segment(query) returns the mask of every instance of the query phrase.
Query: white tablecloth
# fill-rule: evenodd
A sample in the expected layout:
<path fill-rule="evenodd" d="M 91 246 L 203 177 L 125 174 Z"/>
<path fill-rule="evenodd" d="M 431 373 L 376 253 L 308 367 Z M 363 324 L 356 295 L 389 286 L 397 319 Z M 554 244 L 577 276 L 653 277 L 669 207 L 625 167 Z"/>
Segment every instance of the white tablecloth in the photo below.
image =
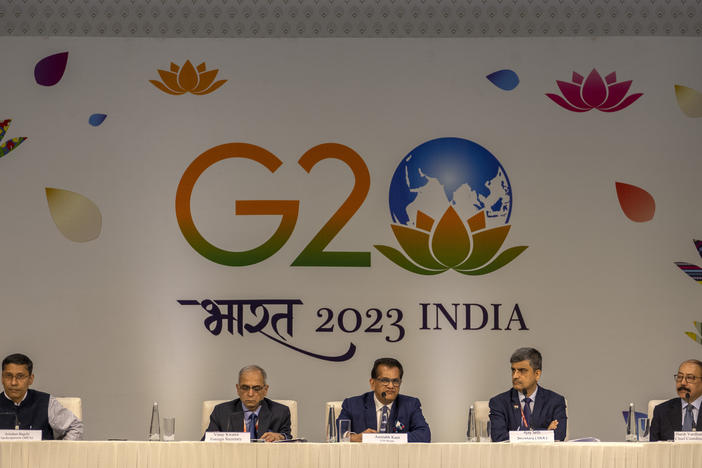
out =
<path fill-rule="evenodd" d="M 274 444 L 243 444 L 184 442 L 43 441 L 39 442 L 0 442 L 0 468 L 221 468 L 234 466 L 249 468 L 425 468 L 430 467 L 453 468 L 591 468 L 702 468 L 702 443 L 577 443 L 531 444 L 446 443 L 393 445 L 296 443 Z"/>

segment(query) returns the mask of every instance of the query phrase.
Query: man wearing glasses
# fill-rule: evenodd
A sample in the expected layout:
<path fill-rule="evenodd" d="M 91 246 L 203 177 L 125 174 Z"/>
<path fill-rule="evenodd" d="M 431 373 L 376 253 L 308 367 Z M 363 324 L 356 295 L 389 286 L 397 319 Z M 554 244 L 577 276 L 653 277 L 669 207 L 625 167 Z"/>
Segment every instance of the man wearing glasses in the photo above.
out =
<path fill-rule="evenodd" d="M 362 433 L 408 433 L 408 442 L 431 442 L 431 436 L 430 429 L 423 416 L 419 399 L 399 393 L 403 375 L 403 369 L 401 364 L 398 360 L 391 358 L 380 358 L 375 361 L 371 372 L 370 387 L 372 391 L 358 396 L 347 398 L 343 401 L 342 408 L 337 420 L 346 419 L 351 421 L 351 433 L 350 438 L 352 442 L 362 442 Z"/>
<path fill-rule="evenodd" d="M 651 424 L 650 441 L 674 440 L 674 431 L 702 431 L 702 420 L 699 416 L 702 399 L 702 361 L 691 359 L 680 364 L 678 372 L 674 376 L 676 390 L 679 397 L 674 398 L 658 405 L 655 407 Z"/>
<path fill-rule="evenodd" d="M 42 430 L 42 440 L 62 439 L 67 440 L 80 440 L 83 436 L 83 423 L 69 410 L 64 407 L 50 394 L 28 388 L 34 382 L 33 363 L 27 355 L 17 353 L 6 356 L 2 362 L 2 383 L 5 390 L 0 398 L 0 429 Z"/>
<path fill-rule="evenodd" d="M 250 432 L 252 440 L 258 439 L 268 442 L 272 442 L 291 438 L 291 422 L 289 407 L 265 398 L 269 387 L 266 383 L 267 376 L 264 369 L 256 365 L 250 365 L 240 369 L 236 389 L 240 398 L 216 405 L 210 416 L 210 422 L 206 432 Z"/>

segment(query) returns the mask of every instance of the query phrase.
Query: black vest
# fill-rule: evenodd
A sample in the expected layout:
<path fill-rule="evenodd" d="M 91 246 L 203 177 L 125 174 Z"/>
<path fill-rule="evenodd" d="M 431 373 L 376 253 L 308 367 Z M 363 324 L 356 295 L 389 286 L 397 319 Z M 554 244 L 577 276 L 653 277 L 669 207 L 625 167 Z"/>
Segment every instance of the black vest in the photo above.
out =
<path fill-rule="evenodd" d="M 25 398 L 18 407 L 5 395 L 0 396 L 0 412 L 4 413 L 15 412 L 20 429 L 27 429 L 42 430 L 42 440 L 50 440 L 54 439 L 53 432 L 49 424 L 48 415 L 48 409 L 50 394 L 29 389 Z"/>

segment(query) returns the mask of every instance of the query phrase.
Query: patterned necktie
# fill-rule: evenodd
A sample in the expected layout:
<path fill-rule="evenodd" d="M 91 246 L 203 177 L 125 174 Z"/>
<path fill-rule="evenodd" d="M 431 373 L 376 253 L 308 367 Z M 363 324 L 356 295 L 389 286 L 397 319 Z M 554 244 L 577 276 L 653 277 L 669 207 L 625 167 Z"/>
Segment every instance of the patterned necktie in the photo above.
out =
<path fill-rule="evenodd" d="M 388 407 L 384 405 L 382 409 L 381 420 L 380 428 L 379 432 L 382 433 L 386 433 L 387 431 L 388 419 Z"/>
<path fill-rule="evenodd" d="M 693 406 L 692 404 L 688 404 L 685 409 L 686 409 L 683 422 L 682 431 L 691 431 L 693 426 L 693 416 L 692 409 L 693 411 Z"/>
<path fill-rule="evenodd" d="M 524 428 L 529 429 L 531 425 L 531 420 L 530 422 L 531 416 L 531 406 L 530 408 L 531 399 L 527 397 L 523 399 L 524 405 L 523 411 L 524 415 L 524 418 L 526 423 Z"/>
<path fill-rule="evenodd" d="M 256 422 L 257 416 L 255 413 L 251 413 L 249 417 L 247 425 L 248 431 L 250 433 L 251 437 L 252 440 L 256 439 Z"/>

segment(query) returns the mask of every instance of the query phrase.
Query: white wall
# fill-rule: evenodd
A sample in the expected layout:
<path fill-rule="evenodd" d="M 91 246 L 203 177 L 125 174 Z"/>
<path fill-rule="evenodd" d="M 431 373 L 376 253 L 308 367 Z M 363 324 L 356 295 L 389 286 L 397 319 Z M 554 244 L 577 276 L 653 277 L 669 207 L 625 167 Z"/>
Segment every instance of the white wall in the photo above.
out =
<path fill-rule="evenodd" d="M 517 346 L 536 346 L 544 355 L 543 385 L 568 397 L 571 437 L 596 436 L 604 440 L 623 440 L 622 411 L 631 400 L 642 410 L 649 400 L 674 396 L 671 376 L 680 361 L 699 356 L 701 346 L 683 334 L 700 318 L 701 287 L 678 270 L 673 261 L 700 262 L 691 240 L 702 235 L 697 189 L 702 167 L 698 120 L 687 118 L 675 103 L 674 84 L 702 89 L 700 39 L 624 38 L 401 40 L 257 40 L 17 38 L 0 38 L 6 67 L 0 86 L 0 119 L 13 119 L 6 137 L 27 136 L 28 140 L 0 161 L 0 282 L 3 301 L 0 353 L 25 352 L 35 360 L 35 387 L 59 395 L 83 396 L 87 439 L 146 438 L 152 401 L 159 401 L 162 415 L 177 417 L 177 439 L 199 439 L 200 401 L 233 396 L 236 370 L 253 362 L 269 370 L 270 397 L 299 400 L 301 436 L 321 441 L 324 402 L 367 391 L 371 362 L 382 354 L 398 357 L 406 367 L 402 392 L 420 397 L 435 441 L 464 441 L 467 406 L 510 388 L 508 357 Z M 403 157 L 422 142 L 444 136 L 467 138 L 487 147 L 505 167 L 513 188 L 512 228 L 504 246 L 529 245 L 518 259 L 492 274 L 472 278 L 452 271 L 426 278 L 400 269 L 373 248 L 374 243 L 399 247 L 391 231 L 387 200 L 390 177 Z M 200 256 L 185 240 L 175 219 L 175 191 L 186 167 L 204 150 L 227 142 L 246 142 L 266 148 L 284 162 L 274 175 L 250 161 L 229 159 L 207 170 L 196 186 L 192 204 L 196 223 L 212 242 L 231 251 L 254 248 L 277 227 L 278 217 L 233 216 L 235 199 L 299 199 L 301 212 L 291 239 L 272 258 L 248 267 L 223 267 Z M 330 245 L 331 250 L 372 251 L 371 268 L 292 267 L 288 266 L 351 191 L 350 171 L 337 161 L 324 161 L 307 174 L 295 162 L 309 149 L 325 141 L 348 145 L 363 158 L 371 173 L 370 193 L 360 209 Z M 177 299 L 295 298 L 305 303 L 296 307 L 292 344 L 322 354 L 340 354 L 353 342 L 358 350 L 350 361 L 332 364 L 291 351 L 258 334 L 212 336 L 201 323 L 207 315 L 199 307 L 178 305 Z M 543 94 L 557 92 L 556 80 L 570 81 L 572 70 L 586 75 L 593 68 L 633 82 L 631 90 L 645 95 L 623 112 L 574 114 L 557 107 Z M 420 330 L 419 302 L 503 304 L 503 314 L 518 302 L 529 331 Z M 318 308 L 401 308 L 406 337 L 394 345 L 375 334 L 316 333 Z M 47 207 L 44 187 L 68 189 L 92 199 L 102 212 L 102 234 L 95 242 L 73 243 L 58 232 Z M 181 64 L 187 59 L 220 70 L 218 78 L 230 80 L 209 96 L 167 96 L 148 83 L 172 61 Z M 649 190 L 656 200 L 656 216 L 649 223 L 633 223 L 624 216 L 615 195 L 615 180 Z M 67 73 L 55 87 L 40 87 L 33 80 L 33 67 L 42 57 L 69 50 Z M 484 77 L 503 67 L 516 70 L 522 82 L 513 92 L 499 90 Z M 97 112 L 109 115 L 101 127 L 88 126 L 88 116 Z"/>

